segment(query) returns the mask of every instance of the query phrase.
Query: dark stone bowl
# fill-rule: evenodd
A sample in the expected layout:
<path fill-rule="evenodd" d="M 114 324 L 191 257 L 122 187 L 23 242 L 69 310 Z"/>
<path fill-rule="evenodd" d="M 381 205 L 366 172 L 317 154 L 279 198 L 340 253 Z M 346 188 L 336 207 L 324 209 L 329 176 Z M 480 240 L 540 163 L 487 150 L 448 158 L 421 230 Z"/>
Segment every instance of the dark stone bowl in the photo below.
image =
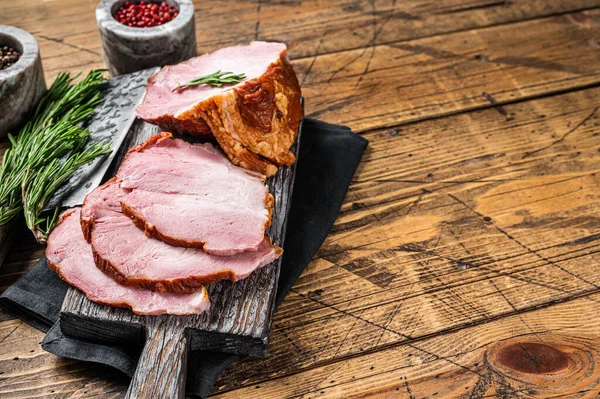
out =
<path fill-rule="evenodd" d="M 4 137 L 9 133 L 16 134 L 18 128 L 22 125 L 45 91 L 46 86 L 37 42 L 33 36 L 24 30 L 12 26 L 0 25 L 0 45 L 9 45 L 21 53 L 20 59 L 10 67 L 0 71 L 0 137 Z"/>
<path fill-rule="evenodd" d="M 102 0 L 96 10 L 96 17 L 101 37 L 104 63 L 112 76 L 133 72 L 151 67 L 175 64 L 188 59 L 196 55 L 196 45 L 194 15 L 194 8 L 192 0 L 164 0 L 169 4 L 178 8 L 178 17 L 167 23 L 153 28 L 135 28 L 124 25 L 115 20 L 113 15 L 126 0 Z M 131 1 L 137 4 L 137 0 Z"/>

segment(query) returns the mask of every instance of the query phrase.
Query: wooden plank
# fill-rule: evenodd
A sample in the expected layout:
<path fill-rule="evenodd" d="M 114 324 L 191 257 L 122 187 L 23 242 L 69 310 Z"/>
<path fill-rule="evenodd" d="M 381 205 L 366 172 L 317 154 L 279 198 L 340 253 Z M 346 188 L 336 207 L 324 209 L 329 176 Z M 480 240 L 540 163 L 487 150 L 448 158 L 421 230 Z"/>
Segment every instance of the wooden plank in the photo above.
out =
<path fill-rule="evenodd" d="M 597 42 L 599 38 L 593 22 L 600 11 L 586 12 L 431 37 L 403 42 L 399 42 L 297 60 L 294 65 L 300 76 L 307 101 L 309 114 L 334 122 L 345 123 L 360 131 L 385 126 L 487 106 L 496 100 L 500 103 L 598 83 L 598 70 L 593 67 L 598 61 Z M 48 46 L 48 62 L 44 65 L 48 81 L 61 70 L 76 71 L 102 67 L 99 53 L 78 50 L 50 39 L 39 38 L 42 51 Z M 89 42 L 92 38 L 86 37 L 81 39 Z"/>
<path fill-rule="evenodd" d="M 362 0 L 350 2 L 344 0 L 322 1 L 243 1 L 220 0 L 208 2 L 197 1 L 195 5 L 198 48 L 200 53 L 239 43 L 246 43 L 252 40 L 276 40 L 288 43 L 292 57 L 299 58 L 392 42 L 505 23 L 598 7 L 600 3 L 596 0 L 546 1 L 462 0 L 452 0 L 443 2 L 379 0 L 373 1 Z M 85 53 L 97 56 L 100 52 L 100 43 L 95 22 L 95 2 L 52 2 L 28 0 L 2 6 L 3 23 L 19 26 L 31 32 L 39 39 L 46 40 L 41 46 L 44 57 L 57 57 L 52 61 L 61 62 L 58 58 L 67 55 L 73 65 L 86 58 Z"/>
<path fill-rule="evenodd" d="M 367 134 L 370 144 L 332 233 L 276 314 L 269 361 L 242 362 L 224 374 L 220 387 L 226 390 L 281 376 L 386 347 L 494 319 L 599 290 L 600 280 L 595 266 L 600 260 L 600 224 L 597 216 L 600 205 L 596 194 L 600 169 L 598 128 L 600 121 L 598 88 L 506 106 L 505 111 L 515 116 L 509 122 L 494 108 Z M 389 332 L 400 331 L 402 336 Z"/>
<path fill-rule="evenodd" d="M 330 122 L 347 124 L 358 132 L 482 108 L 584 87 L 596 86 L 600 80 L 600 71 L 595 67 L 600 60 L 597 44 L 600 39 L 600 32 L 593 23 L 600 15 L 600 9 L 587 12 L 565 15 L 402 42 L 296 60 L 293 63 L 303 85 L 303 93 L 307 100 L 307 114 Z M 63 70 L 100 67 L 100 59 L 87 52 L 81 65 L 76 65 L 67 57 L 58 57 L 53 70 L 46 69 L 46 73 L 51 75 Z"/>
<path fill-rule="evenodd" d="M 307 99 L 307 114 L 334 123 L 347 124 L 357 132 L 450 114 L 598 84 L 600 79 L 598 43 L 600 39 L 600 33 L 594 21 L 600 17 L 600 10 L 474 30 L 326 55 L 294 61 L 294 66 L 302 83 L 303 94 Z"/>
<path fill-rule="evenodd" d="M 303 94 L 307 100 L 307 114 L 334 123 L 346 124 L 358 132 L 462 112 L 600 84 L 600 72 L 596 66 L 600 61 L 600 54 L 597 50 L 600 34 L 594 21 L 600 17 L 600 9 L 585 12 L 472 30 L 339 52 L 294 60 L 293 64 L 302 85 Z M 63 69 L 100 67 L 100 60 L 87 53 L 81 60 L 81 66 L 69 62 L 68 57 L 61 57 L 47 73 L 54 74 Z"/>
<path fill-rule="evenodd" d="M 265 381 L 216 396 L 220 398 L 244 398 L 351 397 L 389 397 L 398 398 L 423 397 L 452 397 L 462 395 L 473 398 L 494 397 L 500 388 L 515 395 L 526 392 L 532 397 L 579 397 L 598 392 L 594 368 L 600 355 L 598 343 L 600 327 L 597 308 L 600 295 L 596 294 L 550 307 L 531 311 L 448 334 L 388 348 L 378 352 L 337 362 L 271 381 Z M 73 391 L 73 397 L 123 397 L 123 381 L 108 370 L 94 366 L 88 370 L 75 367 L 62 359 L 57 366 L 64 373 L 55 381 L 44 379 L 55 359 L 48 359 L 45 366 L 38 362 L 37 374 L 11 389 L 21 389 L 18 397 L 40 397 L 57 398 Z M 566 368 L 560 368 L 562 362 L 548 363 L 540 355 L 537 364 L 549 373 L 542 377 L 536 372 L 536 362 L 530 358 L 522 359 L 521 364 L 534 373 L 524 374 L 510 364 L 499 361 L 503 352 L 522 345 L 531 354 L 532 343 L 559 350 L 558 359 L 564 354 L 570 362 Z M 2 343 L 0 366 L 12 359 L 3 359 L 22 353 L 9 349 L 24 340 L 9 336 L 9 345 Z M 90 373 L 94 370 L 109 374 L 104 377 L 98 375 L 83 381 L 79 378 L 85 370 Z M 38 361 L 52 356 L 32 347 L 31 357 Z M 7 397 L 16 391 L 0 390 L 3 397 Z M 16 328 L 14 335 L 34 330 Z M 9 377 L 21 372 L 15 370 L 10 372 Z M 516 351 L 517 355 L 524 356 L 524 351 Z M 64 387 L 66 378 L 70 384 Z"/>
<path fill-rule="evenodd" d="M 376 353 L 346 359 L 289 376 L 259 383 L 216 396 L 215 398 L 279 399 L 290 398 L 440 398 L 469 398 L 480 399 L 486 397 L 519 398 L 571 398 L 596 397 L 600 392 L 597 367 L 600 360 L 600 321 L 598 307 L 600 293 L 590 296 L 476 326 L 456 332 L 398 346 L 390 347 Z M 402 337 L 403 332 L 389 328 L 398 337 Z"/>
<path fill-rule="evenodd" d="M 0 323 L 0 367 L 2 378 L 0 382 L 0 398 L 48 398 L 57 399 L 65 397 L 64 388 L 69 392 L 69 397 L 78 398 L 94 397 L 111 398 L 122 398 L 126 388 L 127 379 L 119 372 L 112 369 L 94 364 L 74 361 L 57 357 L 42 350 L 39 343 L 44 337 L 43 333 L 16 319 L 7 320 L 9 316 L 4 312 L 0 310 L 0 319 L 5 320 Z"/>

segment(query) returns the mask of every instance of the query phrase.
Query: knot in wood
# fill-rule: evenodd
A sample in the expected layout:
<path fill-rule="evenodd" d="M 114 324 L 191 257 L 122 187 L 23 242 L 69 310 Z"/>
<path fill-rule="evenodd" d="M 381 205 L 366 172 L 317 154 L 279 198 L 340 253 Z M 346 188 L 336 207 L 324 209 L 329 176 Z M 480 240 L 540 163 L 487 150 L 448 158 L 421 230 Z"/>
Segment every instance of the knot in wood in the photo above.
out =
<path fill-rule="evenodd" d="M 554 347 L 546 344 L 527 342 L 515 342 L 499 350 L 496 358 L 498 363 L 503 366 L 519 372 L 533 374 L 540 374 L 555 373 L 565 369 L 568 365 L 568 358 L 566 354 Z"/>

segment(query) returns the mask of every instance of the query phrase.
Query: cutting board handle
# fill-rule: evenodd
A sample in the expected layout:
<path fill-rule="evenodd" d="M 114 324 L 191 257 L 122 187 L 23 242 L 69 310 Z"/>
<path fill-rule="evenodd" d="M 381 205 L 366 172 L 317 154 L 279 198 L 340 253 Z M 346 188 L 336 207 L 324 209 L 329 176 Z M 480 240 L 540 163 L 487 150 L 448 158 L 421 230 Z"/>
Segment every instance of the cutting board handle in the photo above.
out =
<path fill-rule="evenodd" d="M 187 355 L 188 343 L 184 326 L 172 322 L 170 323 L 159 317 L 149 317 L 146 342 L 138 363 L 136 370 L 125 397 L 127 399 L 154 399 L 162 398 L 175 399 L 184 398 L 185 392 L 185 383 L 187 367 Z"/>

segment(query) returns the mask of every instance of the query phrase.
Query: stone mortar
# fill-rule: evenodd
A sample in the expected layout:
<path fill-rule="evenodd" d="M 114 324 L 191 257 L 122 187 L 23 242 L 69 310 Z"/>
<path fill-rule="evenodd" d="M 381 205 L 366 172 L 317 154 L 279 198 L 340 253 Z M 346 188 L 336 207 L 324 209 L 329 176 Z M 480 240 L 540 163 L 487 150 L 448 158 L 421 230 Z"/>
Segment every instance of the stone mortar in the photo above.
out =
<path fill-rule="evenodd" d="M 115 20 L 113 15 L 126 0 L 102 0 L 96 10 L 96 18 L 100 31 L 104 63 L 112 76 L 116 76 L 156 66 L 172 65 L 188 59 L 196 55 L 196 44 L 194 14 L 194 8 L 192 0 L 164 0 L 178 9 L 178 16 L 170 22 L 156 27 L 146 28 L 135 28 L 124 25 Z"/>
<path fill-rule="evenodd" d="M 21 57 L 15 64 L 8 68 L 0 71 L 0 137 L 4 137 L 9 133 L 16 134 L 19 127 L 26 122 L 28 116 L 46 90 L 46 85 L 37 42 L 31 34 L 21 29 L 12 26 L 0 25 L 0 45 L 9 45 L 21 53 Z"/>

